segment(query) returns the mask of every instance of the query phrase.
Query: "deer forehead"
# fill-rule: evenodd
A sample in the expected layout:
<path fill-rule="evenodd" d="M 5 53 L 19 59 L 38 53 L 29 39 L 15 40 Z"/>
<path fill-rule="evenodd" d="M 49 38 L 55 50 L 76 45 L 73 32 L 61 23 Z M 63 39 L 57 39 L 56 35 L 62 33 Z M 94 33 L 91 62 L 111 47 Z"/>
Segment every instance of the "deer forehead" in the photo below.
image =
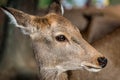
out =
<path fill-rule="evenodd" d="M 56 31 L 68 32 L 69 33 L 73 32 L 79 34 L 80 34 L 78 29 L 76 29 L 78 28 L 73 25 L 72 24 L 71 22 L 62 16 L 57 14 L 51 13 L 43 17 L 37 17 L 37 16 L 33 18 L 32 17 L 31 24 L 33 25 L 39 29 L 39 28 L 43 29 L 40 31 L 44 31 L 46 29 L 51 30 L 49 31 L 53 31 L 50 29 L 54 29 Z"/>

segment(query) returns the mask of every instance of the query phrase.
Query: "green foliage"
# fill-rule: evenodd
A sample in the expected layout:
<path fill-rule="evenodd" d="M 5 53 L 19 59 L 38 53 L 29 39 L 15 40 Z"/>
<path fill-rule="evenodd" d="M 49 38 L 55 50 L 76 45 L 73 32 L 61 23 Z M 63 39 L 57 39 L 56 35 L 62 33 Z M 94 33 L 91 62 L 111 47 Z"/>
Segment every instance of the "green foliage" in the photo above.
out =
<path fill-rule="evenodd" d="M 43 8 L 47 8 L 51 2 L 51 0 L 39 0 L 38 7 Z"/>
<path fill-rule="evenodd" d="M 112 5 L 119 4 L 120 4 L 120 0 L 110 0 L 110 2 Z"/>

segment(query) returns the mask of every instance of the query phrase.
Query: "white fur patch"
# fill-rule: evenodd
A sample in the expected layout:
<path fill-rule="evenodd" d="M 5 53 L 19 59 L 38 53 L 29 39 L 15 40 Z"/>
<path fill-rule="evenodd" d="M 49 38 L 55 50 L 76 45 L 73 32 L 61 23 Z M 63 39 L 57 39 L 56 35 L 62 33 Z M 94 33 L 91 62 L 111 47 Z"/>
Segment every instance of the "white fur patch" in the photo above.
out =
<path fill-rule="evenodd" d="M 102 69 L 95 69 L 93 68 L 89 69 L 87 68 L 85 69 L 91 72 L 98 72 Z"/>
<path fill-rule="evenodd" d="M 11 22 L 10 23 L 15 25 L 15 26 L 20 28 L 24 28 L 24 26 L 18 24 L 17 21 L 13 15 L 9 12 L 3 9 L 2 9 L 5 14 L 10 18 Z"/>
<path fill-rule="evenodd" d="M 16 19 L 15 18 L 9 11 L 2 9 L 5 14 L 10 18 L 10 23 L 13 24 L 17 27 L 21 29 L 23 34 L 28 35 L 31 33 L 32 33 L 37 30 L 36 29 L 35 27 L 31 27 L 27 28 L 29 27 L 25 27 L 23 26 L 18 24 Z"/>
<path fill-rule="evenodd" d="M 26 28 L 22 29 L 23 34 L 28 35 L 32 33 L 35 33 L 37 30 L 37 28 L 30 25 L 27 25 L 30 27 L 24 27 Z"/>
<path fill-rule="evenodd" d="M 62 4 L 61 3 L 61 8 L 62 16 L 64 13 L 64 9 Z"/>
<path fill-rule="evenodd" d="M 93 72 L 99 72 L 102 68 L 97 66 L 90 63 L 84 62 L 81 63 L 81 67 L 82 67 L 88 71 Z M 90 68 L 86 66 L 91 66 L 91 68 Z"/>
<path fill-rule="evenodd" d="M 5 14 L 8 15 L 9 19 L 10 18 L 12 24 L 17 25 L 18 25 L 16 20 L 14 16 L 9 12 L 3 9 L 2 9 Z"/>

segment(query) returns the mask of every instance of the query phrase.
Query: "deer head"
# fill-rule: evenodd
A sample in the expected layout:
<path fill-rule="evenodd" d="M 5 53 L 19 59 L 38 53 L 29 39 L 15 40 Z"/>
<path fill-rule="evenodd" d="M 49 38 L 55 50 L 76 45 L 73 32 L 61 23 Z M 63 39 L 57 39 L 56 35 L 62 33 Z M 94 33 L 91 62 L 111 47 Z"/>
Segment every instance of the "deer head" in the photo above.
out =
<path fill-rule="evenodd" d="M 107 62 L 107 60 L 102 54 L 97 51 L 84 40 L 81 35 L 77 27 L 76 27 L 68 20 L 62 16 L 63 11 L 63 7 L 61 11 L 61 6 L 60 2 L 55 0 L 50 7 L 49 12 L 48 14 L 42 17 L 38 16 L 31 15 L 23 12 L 22 11 L 11 8 L 9 8 L 1 7 L 1 8 L 10 18 L 12 23 L 16 25 L 15 26 L 21 29 L 23 33 L 24 34 L 30 36 L 30 37 L 32 41 L 34 53 L 37 61 L 40 68 L 40 74 L 41 74 L 45 72 L 44 76 L 45 75 L 50 72 L 56 72 L 57 74 L 58 75 L 66 71 L 70 70 L 74 70 L 85 69 L 89 71 L 95 72 L 99 71 L 106 66 Z"/>

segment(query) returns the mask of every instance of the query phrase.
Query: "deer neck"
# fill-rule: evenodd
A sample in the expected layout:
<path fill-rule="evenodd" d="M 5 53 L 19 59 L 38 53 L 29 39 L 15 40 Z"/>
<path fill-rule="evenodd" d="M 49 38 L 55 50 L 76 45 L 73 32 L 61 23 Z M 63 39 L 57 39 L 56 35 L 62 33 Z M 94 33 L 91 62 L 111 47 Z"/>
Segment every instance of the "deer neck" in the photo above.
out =
<path fill-rule="evenodd" d="M 62 72 L 64 73 L 60 73 L 59 74 L 58 69 L 52 68 L 50 67 L 46 67 L 46 64 L 48 66 L 49 63 L 45 60 L 47 59 L 42 58 L 45 57 L 41 55 L 44 54 L 48 55 L 45 53 L 47 52 L 43 52 L 47 50 L 44 50 L 48 47 L 43 44 L 43 46 L 41 42 L 40 45 L 38 41 L 37 43 L 36 41 L 31 44 L 33 44 L 33 48 L 36 60 L 37 64 L 39 68 L 39 79 L 42 80 L 68 80 L 67 77 L 67 73 Z M 48 60 L 47 56 L 46 57 Z M 42 48 L 42 52 L 41 50 Z"/>
<path fill-rule="evenodd" d="M 48 70 L 42 69 L 40 71 L 40 75 L 39 76 L 40 80 L 69 80 L 67 78 L 67 74 L 65 73 L 61 73 L 59 76 L 57 70 L 47 69 Z"/>

